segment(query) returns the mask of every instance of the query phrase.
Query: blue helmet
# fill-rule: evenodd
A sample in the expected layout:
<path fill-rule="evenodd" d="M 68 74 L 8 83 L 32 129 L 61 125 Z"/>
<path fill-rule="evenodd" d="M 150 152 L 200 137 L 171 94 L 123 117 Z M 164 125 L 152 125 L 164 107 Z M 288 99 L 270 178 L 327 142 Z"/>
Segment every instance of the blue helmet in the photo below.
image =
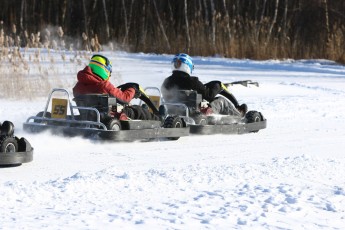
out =
<path fill-rule="evenodd" d="M 191 57 L 187 54 L 183 53 L 180 53 L 175 55 L 172 61 L 172 70 L 175 71 L 181 71 L 191 75 L 192 72 L 194 68 L 194 65 Z"/>

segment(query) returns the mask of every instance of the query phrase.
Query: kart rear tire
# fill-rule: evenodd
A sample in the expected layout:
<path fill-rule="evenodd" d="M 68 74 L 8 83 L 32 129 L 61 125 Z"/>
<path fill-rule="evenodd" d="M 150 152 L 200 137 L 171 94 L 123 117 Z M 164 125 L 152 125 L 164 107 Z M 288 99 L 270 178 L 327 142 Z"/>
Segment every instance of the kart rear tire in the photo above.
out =
<path fill-rule="evenodd" d="M 18 144 L 16 138 L 12 136 L 1 136 L 0 141 L 0 152 L 9 153 L 13 153 L 18 152 Z"/>
<path fill-rule="evenodd" d="M 256 111 L 249 111 L 245 116 L 247 123 L 252 123 L 259 122 L 263 120 L 261 113 L 260 113 Z M 256 133 L 260 130 L 254 130 L 256 131 L 251 131 L 251 133 Z"/>
<path fill-rule="evenodd" d="M 23 137 L 21 138 L 18 140 L 17 139 L 18 145 L 18 151 L 21 152 L 27 152 L 31 150 L 32 148 L 31 144 Z"/>
<path fill-rule="evenodd" d="M 135 119 L 135 113 L 132 107 L 128 106 L 126 106 L 123 110 L 127 117 L 131 119 Z"/>
<path fill-rule="evenodd" d="M 43 117 L 44 111 L 42 111 L 40 112 L 35 116 L 39 117 Z M 51 113 L 50 112 L 46 112 L 45 117 L 47 118 L 51 118 Z M 37 123 L 42 123 L 42 120 L 34 119 L 34 122 Z"/>
<path fill-rule="evenodd" d="M 207 116 L 206 116 L 203 114 L 198 114 L 193 118 L 196 125 L 207 125 L 208 123 L 208 121 Z"/>
<path fill-rule="evenodd" d="M 165 128 L 182 128 L 184 127 L 184 123 L 182 119 L 178 116 L 177 115 L 173 116 L 168 116 L 165 120 L 163 126 Z M 169 137 L 166 139 L 173 140 L 177 140 L 181 137 Z"/>
<path fill-rule="evenodd" d="M 114 118 L 108 118 L 103 122 L 107 128 L 107 130 L 118 131 L 122 130 L 121 129 L 121 124 L 119 120 Z"/>
<path fill-rule="evenodd" d="M 250 111 L 248 112 L 247 112 L 245 116 L 247 123 L 253 123 L 262 121 L 262 118 L 260 113 L 256 111 Z"/>
<path fill-rule="evenodd" d="M 142 111 L 144 115 L 145 120 L 152 120 L 152 116 L 148 109 L 148 107 L 144 108 L 146 107 L 142 106 Z"/>
<path fill-rule="evenodd" d="M 4 121 L 1 126 L 1 135 L 12 136 L 14 132 L 14 124 L 10 121 Z"/>

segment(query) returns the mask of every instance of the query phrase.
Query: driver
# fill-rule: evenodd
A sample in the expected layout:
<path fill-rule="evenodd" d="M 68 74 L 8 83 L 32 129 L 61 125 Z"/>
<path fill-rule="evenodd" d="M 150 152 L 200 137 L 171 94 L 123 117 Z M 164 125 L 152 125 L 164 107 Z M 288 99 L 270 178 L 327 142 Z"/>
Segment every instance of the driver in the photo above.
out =
<path fill-rule="evenodd" d="M 191 57 L 187 54 L 183 53 L 180 53 L 175 55 L 172 61 L 172 75 L 165 79 L 161 87 L 162 94 L 166 101 L 172 100 L 176 94 L 176 90 L 193 90 L 197 92 L 202 95 L 202 99 L 208 101 L 209 103 L 207 107 L 201 108 L 201 112 L 207 115 L 214 113 L 216 114 L 244 116 L 247 111 L 247 105 L 245 104 L 240 105 L 234 95 L 230 93 L 226 87 L 219 81 L 212 81 L 204 84 L 196 77 L 191 75 L 194 68 L 193 62 Z M 221 96 L 217 97 L 215 96 L 220 93 L 228 99 L 228 100 Z"/>
<path fill-rule="evenodd" d="M 112 71 L 112 67 L 111 63 L 108 58 L 99 54 L 96 54 L 92 56 L 88 66 L 87 66 L 82 70 L 78 72 L 77 77 L 78 82 L 76 84 L 73 89 L 73 93 L 74 97 L 85 94 L 107 94 L 115 97 L 123 102 L 128 103 L 134 98 L 140 97 L 140 91 L 137 86 L 137 84 L 133 84 L 125 89 L 121 89 L 117 88 L 109 81 Z"/>

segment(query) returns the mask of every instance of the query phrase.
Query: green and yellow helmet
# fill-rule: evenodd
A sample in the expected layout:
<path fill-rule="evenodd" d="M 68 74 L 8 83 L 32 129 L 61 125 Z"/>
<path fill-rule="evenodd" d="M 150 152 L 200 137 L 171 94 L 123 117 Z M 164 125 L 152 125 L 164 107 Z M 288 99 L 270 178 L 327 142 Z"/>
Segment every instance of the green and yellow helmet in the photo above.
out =
<path fill-rule="evenodd" d="M 96 54 L 92 56 L 90 62 L 88 66 L 91 68 L 92 72 L 104 80 L 108 80 L 111 75 L 112 71 L 112 67 L 111 63 L 108 58 L 105 57 L 99 54 Z"/>

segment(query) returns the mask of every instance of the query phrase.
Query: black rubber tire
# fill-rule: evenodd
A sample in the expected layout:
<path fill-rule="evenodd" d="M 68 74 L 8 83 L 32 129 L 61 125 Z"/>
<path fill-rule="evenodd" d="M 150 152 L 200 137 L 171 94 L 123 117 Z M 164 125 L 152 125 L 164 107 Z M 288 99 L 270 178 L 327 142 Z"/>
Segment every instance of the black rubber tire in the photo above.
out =
<path fill-rule="evenodd" d="M 245 117 L 247 122 L 248 123 L 253 123 L 262 121 L 262 117 L 260 113 L 256 111 L 251 111 L 247 112 L 247 113 Z"/>
<path fill-rule="evenodd" d="M 165 120 L 163 126 L 165 128 L 181 128 L 185 126 L 183 121 L 182 120 L 179 116 L 175 115 L 176 116 L 168 116 Z M 177 140 L 181 137 L 169 137 L 166 139 L 173 140 Z"/>
<path fill-rule="evenodd" d="M 18 145 L 18 151 L 21 152 L 27 152 L 31 150 L 32 148 L 31 144 L 23 137 L 21 138 L 18 140 L 17 139 Z"/>
<path fill-rule="evenodd" d="M 121 124 L 119 120 L 115 118 L 106 118 L 103 123 L 104 123 L 107 128 L 107 130 L 118 131 L 122 130 L 121 129 Z"/>
<path fill-rule="evenodd" d="M 39 117 L 43 117 L 44 111 L 42 111 L 40 112 L 35 116 Z M 51 113 L 50 112 L 46 112 L 46 116 L 44 117 L 48 118 L 51 118 Z M 34 118 L 34 122 L 37 123 L 41 123 L 42 121 L 37 119 L 35 120 Z"/>
<path fill-rule="evenodd" d="M 145 109 L 145 106 L 142 106 L 142 110 L 145 118 L 145 120 L 152 120 L 152 115 L 148 109 L 147 105 Z"/>
<path fill-rule="evenodd" d="M 193 118 L 195 122 L 196 125 L 207 125 L 208 123 L 208 119 L 206 115 L 202 114 L 196 114 Z"/>
<path fill-rule="evenodd" d="M 9 153 L 13 153 L 18 152 L 18 144 L 16 138 L 12 136 L 1 136 L 0 141 L 0 152 Z"/>
<path fill-rule="evenodd" d="M 144 112 L 141 106 L 137 105 L 133 105 L 132 108 L 134 112 L 135 116 L 134 115 L 135 119 L 140 120 L 146 120 L 146 117 Z"/>
<path fill-rule="evenodd" d="M 164 105 L 160 105 L 159 108 L 159 114 L 161 117 L 165 117 L 167 114 L 167 107 Z"/>
<path fill-rule="evenodd" d="M 12 136 L 14 132 L 14 124 L 10 121 L 4 121 L 1 126 L 1 135 Z"/>
<path fill-rule="evenodd" d="M 135 113 L 132 107 L 128 106 L 126 106 L 123 110 L 127 117 L 131 119 L 135 119 Z"/>

